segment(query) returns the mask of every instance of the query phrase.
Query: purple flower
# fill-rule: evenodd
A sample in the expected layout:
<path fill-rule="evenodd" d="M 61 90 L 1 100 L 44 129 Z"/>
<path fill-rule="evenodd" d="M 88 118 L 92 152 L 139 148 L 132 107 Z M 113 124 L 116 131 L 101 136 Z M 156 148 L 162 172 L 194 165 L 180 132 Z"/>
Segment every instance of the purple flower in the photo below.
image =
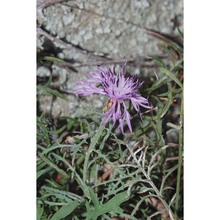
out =
<path fill-rule="evenodd" d="M 131 116 L 127 109 L 127 105 L 130 100 L 133 106 L 137 113 L 140 113 L 140 106 L 147 108 L 151 108 L 147 99 L 143 97 L 139 94 L 138 90 L 143 83 L 141 83 L 137 80 L 136 76 L 132 76 L 125 74 L 126 62 L 120 72 L 121 73 L 115 73 L 115 69 L 112 70 L 110 69 L 106 71 L 99 66 L 98 67 L 98 72 L 92 72 L 88 74 L 87 79 L 77 82 L 78 88 L 73 91 L 73 93 L 85 96 L 92 94 L 99 94 L 107 96 L 109 98 L 104 108 L 104 113 L 99 117 L 105 118 L 103 125 L 107 124 L 108 122 L 112 120 L 114 126 L 117 120 L 119 123 L 119 127 L 123 133 L 124 132 L 123 127 L 124 122 L 126 122 L 131 133 L 132 129 L 130 121 Z"/>

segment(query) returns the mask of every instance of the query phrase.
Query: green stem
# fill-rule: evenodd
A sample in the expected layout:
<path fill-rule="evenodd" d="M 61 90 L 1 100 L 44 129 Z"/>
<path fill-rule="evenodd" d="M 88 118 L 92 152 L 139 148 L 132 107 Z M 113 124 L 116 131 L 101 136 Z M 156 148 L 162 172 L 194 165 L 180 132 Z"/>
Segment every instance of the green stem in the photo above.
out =
<path fill-rule="evenodd" d="M 103 131 L 105 128 L 102 124 L 101 122 L 100 126 L 96 132 L 95 136 L 91 139 L 91 143 L 87 152 L 86 153 L 84 162 L 83 171 L 83 181 L 85 184 L 88 177 L 88 174 L 87 173 L 89 169 L 88 165 L 89 161 L 90 154 L 92 153 L 95 148 L 95 147 L 99 140 L 103 132 Z"/>
<path fill-rule="evenodd" d="M 183 146 L 183 131 L 182 127 L 183 121 L 183 91 L 182 93 L 182 100 L 181 104 L 180 121 L 179 138 L 179 143 L 178 162 L 177 180 L 176 188 L 176 192 L 175 207 L 175 219 L 177 219 L 177 214 L 179 206 L 179 195 L 180 191 L 181 177 L 182 160 Z"/>

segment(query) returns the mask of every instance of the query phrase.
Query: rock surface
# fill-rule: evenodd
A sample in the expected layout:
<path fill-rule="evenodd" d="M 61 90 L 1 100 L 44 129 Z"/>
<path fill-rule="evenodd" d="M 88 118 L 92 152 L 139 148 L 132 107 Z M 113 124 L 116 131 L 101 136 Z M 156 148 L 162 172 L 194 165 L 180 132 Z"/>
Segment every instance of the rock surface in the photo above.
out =
<path fill-rule="evenodd" d="M 96 70 L 95 64 L 100 63 L 104 65 L 111 66 L 115 63 L 120 63 L 121 67 L 126 60 L 128 61 L 127 68 L 128 72 L 154 76 L 154 69 L 143 67 L 143 58 L 149 55 L 162 54 L 158 47 L 159 40 L 154 37 L 147 34 L 146 30 L 152 29 L 159 32 L 171 35 L 177 35 L 177 26 L 183 29 L 183 4 L 182 0 L 177 1 L 173 0 L 122 0 L 118 1 L 114 0 L 72 0 L 68 1 L 52 0 L 38 0 L 37 20 L 38 24 L 37 46 L 42 50 L 47 50 L 49 53 L 58 58 L 68 61 L 69 65 L 63 65 L 53 64 L 49 67 L 38 64 L 37 75 L 41 77 L 50 75 L 59 77 L 55 83 L 57 87 L 61 87 L 67 90 L 73 89 L 75 81 L 84 78 L 89 71 Z M 73 95 L 68 95 L 69 102 L 56 98 L 54 101 L 47 97 L 40 98 L 40 109 L 44 111 L 49 112 L 55 117 L 59 115 L 67 115 L 71 116 L 79 107 L 87 107 L 102 108 L 102 105 L 105 100 L 103 98 L 95 96 L 80 98 Z M 129 64 L 129 60 L 136 61 Z"/>

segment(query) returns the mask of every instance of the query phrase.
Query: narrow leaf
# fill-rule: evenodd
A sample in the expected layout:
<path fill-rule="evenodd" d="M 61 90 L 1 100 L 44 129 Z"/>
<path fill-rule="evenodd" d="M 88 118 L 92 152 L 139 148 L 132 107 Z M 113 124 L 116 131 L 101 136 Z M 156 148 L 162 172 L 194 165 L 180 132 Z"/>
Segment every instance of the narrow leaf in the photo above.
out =
<path fill-rule="evenodd" d="M 53 168 L 59 173 L 63 176 L 64 179 L 69 179 L 69 177 L 67 173 L 63 170 L 58 167 L 58 166 L 51 162 L 51 161 L 41 154 L 39 154 L 39 155 L 43 161 L 45 161 L 49 166 Z"/>
<path fill-rule="evenodd" d="M 67 205 L 62 207 L 52 216 L 51 220 L 58 220 L 63 219 L 67 216 L 72 213 L 79 204 L 79 202 L 78 201 L 74 201 L 72 202 Z"/>
<path fill-rule="evenodd" d="M 49 61 L 62 63 L 66 62 L 63 60 L 55 57 L 49 56 L 45 56 L 40 59 L 42 60 Z"/>
<path fill-rule="evenodd" d="M 182 84 L 179 80 L 173 73 L 166 69 L 161 67 L 160 70 L 167 75 L 174 81 L 182 88 L 183 87 Z"/>
<path fill-rule="evenodd" d="M 56 96 L 62 99 L 67 100 L 67 97 L 61 93 L 56 90 L 50 88 L 46 86 L 44 86 L 38 85 L 37 88 L 37 93 L 41 95 L 48 95 L 48 94 Z"/>
<path fill-rule="evenodd" d="M 119 214 L 123 212 L 123 209 L 121 208 L 120 207 L 121 204 L 129 199 L 128 194 L 127 196 L 127 191 L 125 191 L 118 194 L 111 199 L 103 205 L 101 205 L 94 210 L 90 210 L 87 215 L 87 220 L 89 220 L 98 219 L 96 218 L 104 214 L 111 212 L 111 211 Z"/>

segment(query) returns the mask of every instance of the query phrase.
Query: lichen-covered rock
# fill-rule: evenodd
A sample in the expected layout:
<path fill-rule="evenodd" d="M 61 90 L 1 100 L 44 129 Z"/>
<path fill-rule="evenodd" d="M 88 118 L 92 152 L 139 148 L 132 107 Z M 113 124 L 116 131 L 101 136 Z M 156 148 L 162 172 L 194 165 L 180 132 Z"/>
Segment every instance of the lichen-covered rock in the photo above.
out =
<path fill-rule="evenodd" d="M 123 1 L 109 0 L 70 0 L 50 5 L 43 9 L 37 12 L 38 25 L 54 37 L 63 40 L 64 44 L 61 45 L 59 42 L 54 42 L 55 47 L 61 48 L 61 52 L 57 54 L 57 57 L 79 65 L 79 67 L 74 67 L 75 71 L 70 68 L 65 68 L 67 79 L 63 86 L 69 89 L 73 88 L 74 82 L 79 79 L 82 79 L 87 72 L 96 68 L 89 65 L 80 67 L 80 64 L 85 64 L 94 63 L 100 61 L 108 61 L 112 59 L 116 60 L 132 58 L 138 60 L 138 57 L 145 57 L 148 55 L 161 54 L 158 48 L 159 40 L 147 34 L 145 29 L 151 29 L 168 34 L 172 34 L 177 33 L 176 24 L 182 28 L 183 12 L 183 2 L 172 0 L 136 0 L 132 1 L 128 0 Z M 130 73 L 154 74 L 153 69 L 142 68 L 138 65 L 130 67 L 128 62 L 127 68 Z M 53 107 L 60 109 L 70 108 L 69 103 L 62 103 L 62 107 L 55 99 Z M 42 38 L 39 34 L 37 44 L 41 49 L 46 37 Z M 44 68 L 38 68 L 37 75 L 46 74 Z M 62 71 L 56 71 L 52 68 L 52 74 L 59 74 L 62 78 Z M 97 96 L 98 106 L 101 106 L 100 101 L 103 102 Z M 94 101 L 84 98 L 84 103 Z M 71 47 L 65 47 L 65 43 L 73 46 Z M 70 112 L 65 110 L 65 113 Z"/>

